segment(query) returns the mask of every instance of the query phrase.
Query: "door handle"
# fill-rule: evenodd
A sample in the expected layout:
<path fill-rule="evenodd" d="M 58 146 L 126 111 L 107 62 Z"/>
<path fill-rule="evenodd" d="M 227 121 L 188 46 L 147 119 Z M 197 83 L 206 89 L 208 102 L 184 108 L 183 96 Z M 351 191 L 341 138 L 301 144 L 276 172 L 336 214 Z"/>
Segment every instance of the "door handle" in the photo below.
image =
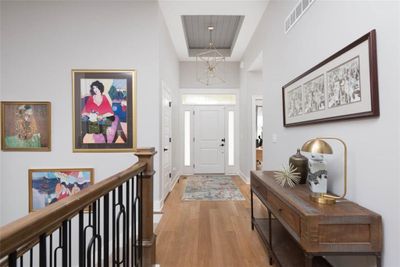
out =
<path fill-rule="evenodd" d="M 166 148 L 163 149 L 164 152 L 169 150 Z"/>
<path fill-rule="evenodd" d="M 219 145 L 222 147 L 224 147 L 224 144 Z"/>
<path fill-rule="evenodd" d="M 225 138 L 222 138 L 221 141 L 224 142 L 225 142 Z"/>

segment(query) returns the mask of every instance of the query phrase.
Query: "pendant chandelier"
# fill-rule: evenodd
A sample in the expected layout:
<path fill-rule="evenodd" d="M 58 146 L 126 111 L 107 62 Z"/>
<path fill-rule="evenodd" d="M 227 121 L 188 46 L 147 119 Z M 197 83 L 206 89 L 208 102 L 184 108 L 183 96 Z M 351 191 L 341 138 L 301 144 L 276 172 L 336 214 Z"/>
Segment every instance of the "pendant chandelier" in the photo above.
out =
<path fill-rule="evenodd" d="M 223 77 L 224 73 L 223 69 L 225 60 L 225 56 L 224 56 L 215 48 L 214 43 L 212 39 L 212 33 L 215 27 L 211 26 L 208 26 L 209 36 L 210 36 L 209 41 L 209 46 L 205 51 L 200 53 L 196 55 L 196 66 L 197 80 L 207 86 L 212 85 L 226 83 Z"/>

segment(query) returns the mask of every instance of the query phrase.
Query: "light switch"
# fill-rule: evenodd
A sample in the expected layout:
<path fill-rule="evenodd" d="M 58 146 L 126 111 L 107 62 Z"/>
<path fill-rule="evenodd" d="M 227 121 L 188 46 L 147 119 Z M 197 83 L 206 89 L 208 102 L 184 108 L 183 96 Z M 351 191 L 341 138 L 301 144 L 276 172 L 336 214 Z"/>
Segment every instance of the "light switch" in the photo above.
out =
<path fill-rule="evenodd" d="M 277 143 L 278 142 L 278 138 L 277 134 L 273 133 L 275 134 L 272 134 L 272 141 L 273 143 Z"/>

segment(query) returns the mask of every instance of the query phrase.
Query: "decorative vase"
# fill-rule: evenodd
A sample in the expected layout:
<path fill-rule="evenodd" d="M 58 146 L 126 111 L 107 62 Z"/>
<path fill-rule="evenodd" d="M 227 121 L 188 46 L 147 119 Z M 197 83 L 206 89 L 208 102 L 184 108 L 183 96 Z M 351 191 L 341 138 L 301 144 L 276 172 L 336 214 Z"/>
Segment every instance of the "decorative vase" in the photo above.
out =
<path fill-rule="evenodd" d="M 309 168 L 307 181 L 311 191 L 314 193 L 327 193 L 327 164 L 322 154 L 313 153 L 310 158 L 308 162 L 308 170 Z"/>
<path fill-rule="evenodd" d="M 300 180 L 299 184 L 305 184 L 307 179 L 308 171 L 308 158 L 304 156 L 300 153 L 300 149 L 297 149 L 297 153 L 289 158 L 289 164 L 292 164 L 296 169 L 296 173 L 297 171 L 300 175 Z"/>

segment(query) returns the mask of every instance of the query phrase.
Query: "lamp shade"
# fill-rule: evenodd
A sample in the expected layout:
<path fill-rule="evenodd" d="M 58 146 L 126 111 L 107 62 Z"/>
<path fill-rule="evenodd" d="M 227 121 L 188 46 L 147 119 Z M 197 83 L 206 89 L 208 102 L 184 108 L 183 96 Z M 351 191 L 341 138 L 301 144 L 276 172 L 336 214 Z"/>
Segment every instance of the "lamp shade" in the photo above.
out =
<path fill-rule="evenodd" d="M 313 139 L 312 139 L 303 144 L 303 145 L 301 150 L 305 152 L 315 153 L 324 154 L 332 154 L 333 152 L 331 147 L 328 143 L 321 139 L 317 138 Z"/>

